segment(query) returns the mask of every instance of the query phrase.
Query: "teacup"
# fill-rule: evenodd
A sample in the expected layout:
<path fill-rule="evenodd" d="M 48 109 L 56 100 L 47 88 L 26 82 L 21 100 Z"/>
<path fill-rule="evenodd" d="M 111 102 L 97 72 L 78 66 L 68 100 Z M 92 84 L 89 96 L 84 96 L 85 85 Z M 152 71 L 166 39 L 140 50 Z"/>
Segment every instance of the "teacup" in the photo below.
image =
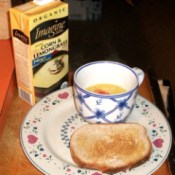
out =
<path fill-rule="evenodd" d="M 94 62 L 90 62 L 80 67 L 75 71 L 74 78 L 74 83 L 73 87 L 76 107 L 79 114 L 81 116 L 89 123 L 115 123 L 124 122 L 128 116 L 131 112 L 133 108 L 137 94 L 138 88 L 142 82 L 144 78 L 144 73 L 142 69 L 136 68 L 132 68 L 124 64 L 118 62 L 110 61 L 98 61 Z M 95 85 L 103 85 L 103 86 L 108 85 L 112 85 L 121 87 L 125 90 L 123 92 L 110 94 L 110 92 L 105 93 L 101 93 L 97 91 L 92 91 L 88 90 L 88 87 L 92 87 Z"/>

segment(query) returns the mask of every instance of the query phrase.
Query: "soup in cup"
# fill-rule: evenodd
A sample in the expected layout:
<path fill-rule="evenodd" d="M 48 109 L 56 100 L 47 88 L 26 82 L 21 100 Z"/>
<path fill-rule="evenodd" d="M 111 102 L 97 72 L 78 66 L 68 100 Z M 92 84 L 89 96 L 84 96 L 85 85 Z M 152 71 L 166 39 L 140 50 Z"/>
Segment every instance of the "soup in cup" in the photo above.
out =
<path fill-rule="evenodd" d="M 142 82 L 144 78 L 144 73 L 142 69 L 136 68 L 132 68 L 124 64 L 118 62 L 110 61 L 98 61 L 94 62 L 91 62 L 81 66 L 75 72 L 73 81 L 74 85 L 73 85 L 75 104 L 79 115 L 83 117 L 87 122 L 92 123 L 115 123 L 124 122 L 128 116 L 131 112 L 133 108 L 137 94 L 138 88 Z"/>

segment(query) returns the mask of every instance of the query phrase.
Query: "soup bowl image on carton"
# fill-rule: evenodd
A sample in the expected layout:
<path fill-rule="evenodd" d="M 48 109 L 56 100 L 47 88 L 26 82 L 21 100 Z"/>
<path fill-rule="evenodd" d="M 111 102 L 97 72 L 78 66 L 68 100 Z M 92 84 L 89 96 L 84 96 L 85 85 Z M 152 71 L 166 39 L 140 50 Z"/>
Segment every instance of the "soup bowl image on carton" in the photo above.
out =
<path fill-rule="evenodd" d="M 95 62 L 91 62 L 84 65 L 80 67 L 75 71 L 73 83 L 74 83 L 73 87 L 75 103 L 77 109 L 80 116 L 82 116 L 87 122 L 92 123 L 115 123 L 124 122 L 129 114 L 130 114 L 133 108 L 137 94 L 138 88 L 141 84 L 144 78 L 144 74 L 143 70 L 135 67 L 131 68 L 127 65 L 112 61 L 97 61 Z"/>

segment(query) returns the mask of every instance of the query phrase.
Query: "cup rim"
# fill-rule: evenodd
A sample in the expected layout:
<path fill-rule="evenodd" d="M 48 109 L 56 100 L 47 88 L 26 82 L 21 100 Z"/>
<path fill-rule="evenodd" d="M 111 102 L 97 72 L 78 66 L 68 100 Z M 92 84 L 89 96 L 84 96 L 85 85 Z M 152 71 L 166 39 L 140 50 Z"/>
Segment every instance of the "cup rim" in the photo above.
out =
<path fill-rule="evenodd" d="M 136 91 L 139 85 L 139 83 L 137 75 L 132 68 L 125 64 L 119 62 L 113 61 L 108 61 L 104 60 L 106 61 L 95 61 L 87 63 L 79 67 L 75 72 L 73 78 L 73 82 L 76 87 L 83 92 L 92 96 L 102 98 L 107 98 L 122 97 L 134 92 L 135 91 Z M 131 90 L 130 90 L 126 92 L 118 94 L 102 94 L 94 93 L 80 87 L 76 80 L 76 76 L 79 72 L 79 71 L 85 67 L 86 67 L 93 64 L 100 64 L 98 63 L 106 64 L 104 63 L 116 64 L 127 68 L 128 69 L 134 74 L 137 81 L 136 87 L 135 85 Z"/>

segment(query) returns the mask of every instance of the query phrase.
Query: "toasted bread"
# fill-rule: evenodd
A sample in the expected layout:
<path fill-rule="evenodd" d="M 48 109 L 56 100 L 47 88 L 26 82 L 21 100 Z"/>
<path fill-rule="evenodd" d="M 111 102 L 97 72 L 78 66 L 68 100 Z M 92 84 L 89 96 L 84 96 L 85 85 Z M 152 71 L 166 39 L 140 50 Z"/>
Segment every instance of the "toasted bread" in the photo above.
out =
<path fill-rule="evenodd" d="M 134 123 L 121 123 L 119 124 L 88 124 L 83 126 L 79 128 L 72 134 L 70 142 L 70 149 L 72 158 L 79 167 L 100 170 L 98 171 L 105 172 L 113 172 L 124 171 L 131 168 L 136 166 L 142 163 L 148 159 L 152 151 L 152 145 L 147 134 L 146 129 L 142 126 L 138 124 Z"/>

